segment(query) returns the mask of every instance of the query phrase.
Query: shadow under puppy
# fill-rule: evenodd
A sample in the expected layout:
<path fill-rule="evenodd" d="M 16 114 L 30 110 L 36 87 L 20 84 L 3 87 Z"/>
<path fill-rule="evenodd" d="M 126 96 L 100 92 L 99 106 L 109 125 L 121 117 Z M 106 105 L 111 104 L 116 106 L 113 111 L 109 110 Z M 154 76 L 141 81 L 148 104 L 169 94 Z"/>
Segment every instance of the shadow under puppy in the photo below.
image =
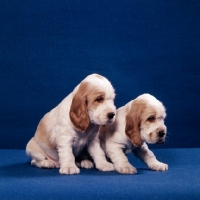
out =
<path fill-rule="evenodd" d="M 114 105 L 115 92 L 110 82 L 104 77 L 97 74 L 93 74 L 88 76 L 57 106 L 45 115 L 40 121 L 34 136 L 28 143 L 26 148 L 26 152 L 32 159 L 31 164 L 41 168 L 60 168 L 59 172 L 62 174 L 76 174 L 80 173 L 80 169 L 76 166 L 80 166 L 86 168 L 93 168 L 93 162 L 86 158 L 76 165 L 75 158 L 81 155 L 82 151 L 88 151 L 94 162 L 97 169 L 104 171 L 113 171 L 114 167 L 112 163 L 107 162 L 105 154 L 100 146 L 100 142 L 97 133 L 98 135 L 99 126 L 109 123 L 113 123 L 115 119 L 116 109 Z"/>
<path fill-rule="evenodd" d="M 119 173 L 126 174 L 133 174 L 138 172 L 129 162 L 125 155 L 133 151 L 143 162 L 147 164 L 150 169 L 163 171 L 168 170 L 168 165 L 158 161 L 152 151 L 150 151 L 146 143 L 155 143 L 162 144 L 165 142 L 165 138 L 167 129 L 164 123 L 164 120 L 166 116 L 165 109 L 162 103 L 150 94 L 144 94 L 131 101 L 121 108 L 117 109 L 116 118 L 115 122 L 112 124 L 108 124 L 104 126 L 100 126 L 99 134 L 101 145 L 104 150 L 113 163 L 115 168 Z"/>

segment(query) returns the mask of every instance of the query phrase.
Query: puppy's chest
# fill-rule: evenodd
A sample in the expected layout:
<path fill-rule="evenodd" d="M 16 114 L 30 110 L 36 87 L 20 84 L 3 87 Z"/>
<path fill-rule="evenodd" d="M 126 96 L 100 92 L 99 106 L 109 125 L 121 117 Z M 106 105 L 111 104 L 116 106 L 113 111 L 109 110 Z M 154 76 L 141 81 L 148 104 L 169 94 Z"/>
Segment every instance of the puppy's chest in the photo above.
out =
<path fill-rule="evenodd" d="M 89 139 L 88 135 L 87 135 L 83 133 L 80 133 L 82 134 L 76 136 L 76 137 L 73 138 L 73 142 L 72 146 L 74 155 L 77 156 L 78 156 L 84 147 L 88 144 L 89 140 Z"/>
<path fill-rule="evenodd" d="M 84 147 L 88 145 L 96 136 L 97 135 L 99 126 L 91 124 L 86 133 L 78 132 L 76 132 L 76 134 L 73 139 L 73 143 L 72 146 L 74 155 L 77 156 L 80 154 Z"/>

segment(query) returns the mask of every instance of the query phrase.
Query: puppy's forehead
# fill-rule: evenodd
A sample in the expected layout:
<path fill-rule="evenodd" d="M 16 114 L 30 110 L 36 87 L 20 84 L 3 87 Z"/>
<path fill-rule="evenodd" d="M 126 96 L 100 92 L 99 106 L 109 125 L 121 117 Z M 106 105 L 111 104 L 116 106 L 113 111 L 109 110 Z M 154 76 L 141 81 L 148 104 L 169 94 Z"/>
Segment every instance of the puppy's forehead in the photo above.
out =
<path fill-rule="evenodd" d="M 158 115 L 162 115 L 164 117 L 166 116 L 165 112 L 165 108 L 162 103 L 153 96 L 149 94 L 142 94 L 144 95 L 140 95 L 138 98 L 138 99 L 142 99 L 145 100 L 146 103 L 153 107 Z"/>
<path fill-rule="evenodd" d="M 91 87 L 95 87 L 97 91 L 98 90 L 101 91 L 105 93 L 107 98 L 112 98 L 113 100 L 115 96 L 115 92 L 114 89 L 109 81 L 104 77 L 100 75 L 96 74 L 92 74 L 87 77 L 86 78 L 83 82 L 87 82 Z"/>
<path fill-rule="evenodd" d="M 147 103 L 152 105 L 153 106 L 154 106 L 158 105 L 159 101 L 153 96 L 149 94 L 144 94 L 138 97 L 139 98 L 140 98 L 146 101 Z"/>

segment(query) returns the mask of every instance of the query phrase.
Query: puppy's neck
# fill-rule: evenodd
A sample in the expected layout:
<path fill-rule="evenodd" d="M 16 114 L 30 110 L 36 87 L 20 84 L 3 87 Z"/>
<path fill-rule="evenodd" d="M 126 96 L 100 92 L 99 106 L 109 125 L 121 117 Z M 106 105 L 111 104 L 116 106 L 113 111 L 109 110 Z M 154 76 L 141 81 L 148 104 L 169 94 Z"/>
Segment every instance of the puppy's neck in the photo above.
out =
<path fill-rule="evenodd" d="M 92 132 L 90 131 L 97 132 L 98 132 L 99 126 L 99 125 L 91 123 L 90 124 L 86 132 Z"/>

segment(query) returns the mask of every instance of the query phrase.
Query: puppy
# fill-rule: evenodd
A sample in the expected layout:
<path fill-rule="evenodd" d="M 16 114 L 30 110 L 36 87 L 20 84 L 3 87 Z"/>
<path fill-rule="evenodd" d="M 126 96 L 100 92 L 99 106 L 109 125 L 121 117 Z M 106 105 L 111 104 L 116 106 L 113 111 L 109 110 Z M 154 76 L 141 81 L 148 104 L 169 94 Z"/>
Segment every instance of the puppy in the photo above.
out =
<path fill-rule="evenodd" d="M 123 174 L 133 174 L 138 172 L 129 162 L 125 154 L 129 153 L 133 151 L 143 162 L 147 164 L 150 169 L 163 171 L 168 170 L 168 165 L 158 161 L 153 153 L 148 148 L 147 143 L 155 143 L 162 144 L 165 142 L 166 132 L 167 130 L 164 124 L 164 120 L 166 116 L 165 109 L 162 103 L 150 94 L 143 94 L 134 100 L 129 102 L 124 106 L 118 109 L 116 115 L 116 120 L 112 125 L 108 124 L 100 127 L 99 134 L 100 139 L 102 147 L 115 166 L 116 171 Z"/>
<path fill-rule="evenodd" d="M 115 166 L 107 161 L 104 152 L 100 146 L 100 142 L 97 133 L 100 125 L 104 125 L 108 123 L 113 123 L 115 119 L 116 109 L 114 105 L 115 92 L 110 82 L 103 76 L 97 74 L 93 74 L 86 77 L 61 103 L 49 112 L 41 119 L 34 136 L 28 143 L 26 147 L 26 152 L 32 159 L 31 164 L 41 168 L 60 168 L 59 172 L 62 174 L 76 174 L 80 173 L 80 169 L 75 165 L 75 157 L 80 155 L 83 149 L 86 147 L 96 166 L 96 168 L 102 171 L 113 171 Z M 87 168 L 93 167 L 93 164 L 90 160 L 86 159 L 81 161 L 80 166 Z"/>

